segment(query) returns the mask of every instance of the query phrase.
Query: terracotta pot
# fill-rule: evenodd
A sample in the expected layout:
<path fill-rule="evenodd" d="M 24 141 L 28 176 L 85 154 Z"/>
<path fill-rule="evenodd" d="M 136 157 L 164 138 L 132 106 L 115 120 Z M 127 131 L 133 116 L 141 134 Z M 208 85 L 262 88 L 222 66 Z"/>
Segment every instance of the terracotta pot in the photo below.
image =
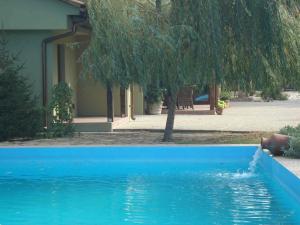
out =
<path fill-rule="evenodd" d="M 222 115 L 223 113 L 223 108 L 218 108 L 217 106 L 216 111 L 217 115 Z"/>
<path fill-rule="evenodd" d="M 159 102 L 157 103 L 149 104 L 148 107 L 148 114 L 153 115 L 160 115 L 162 111 L 163 102 Z"/>
<path fill-rule="evenodd" d="M 282 156 L 284 152 L 284 150 L 288 149 L 289 145 L 289 136 L 279 134 L 275 134 L 268 138 L 264 138 L 264 136 L 261 140 L 261 145 L 262 149 L 267 149 L 275 156 Z"/>

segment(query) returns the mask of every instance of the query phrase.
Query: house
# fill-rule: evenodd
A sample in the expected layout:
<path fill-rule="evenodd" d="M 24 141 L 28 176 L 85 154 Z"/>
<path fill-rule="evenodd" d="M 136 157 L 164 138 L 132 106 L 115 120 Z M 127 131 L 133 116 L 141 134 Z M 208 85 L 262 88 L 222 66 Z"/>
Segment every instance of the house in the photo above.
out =
<path fill-rule="evenodd" d="M 0 0 L 0 17 L 1 29 L 9 42 L 9 50 L 14 53 L 18 53 L 20 62 L 24 63 L 25 67 L 23 73 L 32 85 L 34 92 L 39 98 L 41 105 L 46 106 L 50 100 L 52 86 L 61 81 L 67 82 L 73 90 L 74 114 L 74 120 L 75 126 L 78 131 L 112 131 L 114 123 L 124 120 L 128 120 L 135 114 L 144 114 L 144 100 L 142 91 L 138 86 L 134 85 L 125 90 L 116 85 L 111 92 L 102 84 L 92 78 L 82 78 L 81 73 L 82 66 L 79 59 L 81 54 L 88 44 L 90 36 L 90 28 L 87 19 L 87 13 L 85 5 L 81 0 Z M 111 113 L 109 108 L 110 103 L 114 109 Z M 80 43 L 79 47 L 74 47 L 74 43 Z"/>

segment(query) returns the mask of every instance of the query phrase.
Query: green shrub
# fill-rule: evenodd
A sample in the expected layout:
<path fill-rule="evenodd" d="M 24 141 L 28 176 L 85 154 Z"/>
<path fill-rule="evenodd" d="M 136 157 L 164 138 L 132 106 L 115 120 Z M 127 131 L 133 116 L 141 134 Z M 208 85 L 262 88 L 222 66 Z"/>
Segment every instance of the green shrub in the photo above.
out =
<path fill-rule="evenodd" d="M 154 85 L 151 85 L 147 87 L 145 95 L 145 98 L 148 104 L 152 104 L 160 102 L 163 100 L 163 90 L 161 88 Z"/>
<path fill-rule="evenodd" d="M 231 100 L 233 97 L 233 96 L 232 92 L 228 91 L 222 91 L 220 95 L 220 100 L 225 101 Z"/>
<path fill-rule="evenodd" d="M 52 97 L 49 104 L 49 119 L 50 117 L 49 132 L 50 136 L 55 137 L 59 137 L 70 136 L 73 134 L 74 130 L 73 123 L 72 125 L 73 119 L 73 112 L 72 93 L 72 89 L 64 82 L 60 82 L 60 83 L 54 86 L 52 92 Z"/>
<path fill-rule="evenodd" d="M 285 156 L 295 158 L 300 158 L 300 136 L 296 137 L 291 137 L 289 142 L 289 146 L 290 146 L 288 150 L 285 151 Z"/>
<path fill-rule="evenodd" d="M 280 134 L 296 137 L 300 137 L 300 123 L 299 125 L 295 127 L 289 126 L 287 126 L 281 129 L 279 132 Z"/>
<path fill-rule="evenodd" d="M 15 138 L 33 138 L 38 132 L 42 130 L 42 110 L 37 107 L 37 100 L 33 96 L 30 85 L 29 86 L 26 78 L 21 75 L 23 66 L 17 63 L 17 57 L 11 54 L 7 49 L 7 41 L 0 37 L 0 141 L 9 140 Z"/>
<path fill-rule="evenodd" d="M 296 158 L 300 158 L 300 123 L 297 127 L 287 126 L 281 129 L 279 133 L 284 135 L 288 135 L 290 137 L 289 140 L 289 150 L 288 148 L 285 152 L 285 156 L 290 157 Z"/>
<path fill-rule="evenodd" d="M 272 87 L 268 87 L 264 89 L 261 93 L 261 95 L 262 99 L 267 101 L 272 100 L 287 100 L 288 98 L 288 96 L 282 93 L 281 89 L 278 87 L 270 86 Z"/>
<path fill-rule="evenodd" d="M 217 104 L 217 108 L 224 109 L 226 108 L 226 102 L 221 100 L 218 100 Z"/>

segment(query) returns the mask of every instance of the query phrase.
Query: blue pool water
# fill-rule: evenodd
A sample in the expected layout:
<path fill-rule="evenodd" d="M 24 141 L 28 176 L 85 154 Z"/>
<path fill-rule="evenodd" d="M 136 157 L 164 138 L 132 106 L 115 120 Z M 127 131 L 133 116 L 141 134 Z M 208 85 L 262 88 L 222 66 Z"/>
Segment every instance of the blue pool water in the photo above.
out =
<path fill-rule="evenodd" d="M 0 149 L 0 225 L 124 225 L 135 224 L 158 225 L 259 224 L 300 224 L 300 181 L 277 164 L 268 156 L 262 153 L 257 154 L 255 163 L 251 162 L 256 151 L 256 147 L 131 147 L 98 148 L 90 148 Z"/>

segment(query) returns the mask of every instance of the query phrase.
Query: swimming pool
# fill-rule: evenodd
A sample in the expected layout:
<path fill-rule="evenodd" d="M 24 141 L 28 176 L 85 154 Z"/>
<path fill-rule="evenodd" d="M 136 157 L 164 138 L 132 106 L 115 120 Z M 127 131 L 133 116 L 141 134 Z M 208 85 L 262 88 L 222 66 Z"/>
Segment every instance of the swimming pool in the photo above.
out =
<path fill-rule="evenodd" d="M 124 225 L 135 224 L 158 225 L 257 224 L 300 224 L 300 180 L 293 175 L 275 161 L 254 146 L 196 147 L 101 147 L 35 148 L 0 148 L 0 225 Z"/>

